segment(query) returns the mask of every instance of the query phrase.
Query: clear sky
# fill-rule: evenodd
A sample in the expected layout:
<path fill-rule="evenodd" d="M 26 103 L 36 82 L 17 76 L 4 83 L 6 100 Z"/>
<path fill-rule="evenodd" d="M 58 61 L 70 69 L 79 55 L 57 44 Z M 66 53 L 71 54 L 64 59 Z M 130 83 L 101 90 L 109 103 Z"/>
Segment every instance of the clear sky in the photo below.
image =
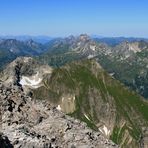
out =
<path fill-rule="evenodd" d="M 83 33 L 98 35 L 103 36 L 125 36 L 144 37 L 148 37 L 148 0 L 0 0 L 0 35 L 37 35 L 60 36 L 66 36 L 72 34 L 77 35 Z"/>

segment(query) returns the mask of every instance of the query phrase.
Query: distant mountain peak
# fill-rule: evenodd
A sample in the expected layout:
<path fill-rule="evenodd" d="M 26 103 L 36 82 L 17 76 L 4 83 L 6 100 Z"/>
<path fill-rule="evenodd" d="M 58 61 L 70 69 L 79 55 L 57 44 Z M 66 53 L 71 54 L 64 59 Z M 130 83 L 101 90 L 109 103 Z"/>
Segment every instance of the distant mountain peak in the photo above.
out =
<path fill-rule="evenodd" d="M 78 40 L 85 42 L 85 41 L 89 41 L 91 39 L 90 36 L 89 36 L 86 34 L 81 34 L 78 38 L 80 39 Z"/>

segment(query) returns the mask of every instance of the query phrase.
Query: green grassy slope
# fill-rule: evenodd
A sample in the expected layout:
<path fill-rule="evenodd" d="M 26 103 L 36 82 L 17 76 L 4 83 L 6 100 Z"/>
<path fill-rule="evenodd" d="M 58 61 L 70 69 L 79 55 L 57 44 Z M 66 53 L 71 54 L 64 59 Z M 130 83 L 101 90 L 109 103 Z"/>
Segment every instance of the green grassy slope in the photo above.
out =
<path fill-rule="evenodd" d="M 148 103 L 140 96 L 134 92 L 129 91 L 125 86 L 118 81 L 113 78 L 104 71 L 95 61 L 91 60 L 82 60 L 84 61 L 70 63 L 60 68 L 54 70 L 51 76 L 46 76 L 44 80 L 44 85 L 33 92 L 35 98 L 39 99 L 44 98 L 48 99 L 55 104 L 60 104 L 62 96 L 66 96 L 68 94 L 75 94 L 75 110 L 71 113 L 68 114 L 80 119 L 88 124 L 92 128 L 96 130 L 102 125 L 105 124 L 109 128 L 111 132 L 109 136 L 114 142 L 118 144 L 122 147 L 138 147 L 140 138 L 143 134 L 142 128 L 148 126 Z"/>

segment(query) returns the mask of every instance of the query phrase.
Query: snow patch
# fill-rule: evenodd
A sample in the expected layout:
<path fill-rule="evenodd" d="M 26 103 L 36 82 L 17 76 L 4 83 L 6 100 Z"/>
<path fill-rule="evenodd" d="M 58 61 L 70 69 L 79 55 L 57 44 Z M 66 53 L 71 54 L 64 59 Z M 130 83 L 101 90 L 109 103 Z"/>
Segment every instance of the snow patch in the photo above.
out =
<path fill-rule="evenodd" d="M 13 49 L 10 49 L 10 52 L 13 52 Z"/>
<path fill-rule="evenodd" d="M 96 50 L 96 46 L 90 45 L 90 49 L 94 51 Z"/>
<path fill-rule="evenodd" d="M 20 83 L 22 86 L 29 86 L 33 88 L 38 88 L 40 83 L 41 83 L 42 79 L 40 77 L 39 79 L 38 72 L 37 74 L 31 77 L 22 76 L 22 80 L 21 78 Z"/>
<path fill-rule="evenodd" d="M 90 121 L 89 117 L 85 114 L 83 115 Z"/>
<path fill-rule="evenodd" d="M 110 76 L 114 76 L 115 73 L 109 73 Z"/>
<path fill-rule="evenodd" d="M 61 111 L 62 110 L 60 105 L 58 105 L 57 108 L 57 110 Z"/>
<path fill-rule="evenodd" d="M 108 130 L 108 128 L 104 125 L 102 129 L 102 127 L 98 129 L 101 131 L 101 132 L 107 136 L 110 134 L 110 130 Z"/>
<path fill-rule="evenodd" d="M 93 55 L 89 55 L 88 58 L 89 59 L 93 58 L 95 56 Z"/>
<path fill-rule="evenodd" d="M 125 56 L 125 58 L 129 58 L 131 56 L 129 54 Z"/>

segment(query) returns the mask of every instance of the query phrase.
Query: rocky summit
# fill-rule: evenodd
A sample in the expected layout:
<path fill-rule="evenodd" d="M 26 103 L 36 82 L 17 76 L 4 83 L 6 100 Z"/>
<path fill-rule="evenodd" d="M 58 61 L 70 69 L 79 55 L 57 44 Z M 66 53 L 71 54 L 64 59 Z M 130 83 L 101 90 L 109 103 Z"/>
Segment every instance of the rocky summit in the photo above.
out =
<path fill-rule="evenodd" d="M 34 148 L 32 147 L 39 148 L 88 148 L 92 147 L 97 148 L 114 148 L 118 146 L 103 136 L 100 132 L 96 132 L 88 128 L 86 124 L 80 121 L 68 116 L 61 112 L 51 105 L 46 101 L 40 101 L 34 100 L 25 94 L 19 86 L 10 84 L 6 86 L 0 82 L 0 90 L 1 112 L 1 119 L 0 123 L 2 127 L 0 133 L 0 147 L 3 148 Z"/>

